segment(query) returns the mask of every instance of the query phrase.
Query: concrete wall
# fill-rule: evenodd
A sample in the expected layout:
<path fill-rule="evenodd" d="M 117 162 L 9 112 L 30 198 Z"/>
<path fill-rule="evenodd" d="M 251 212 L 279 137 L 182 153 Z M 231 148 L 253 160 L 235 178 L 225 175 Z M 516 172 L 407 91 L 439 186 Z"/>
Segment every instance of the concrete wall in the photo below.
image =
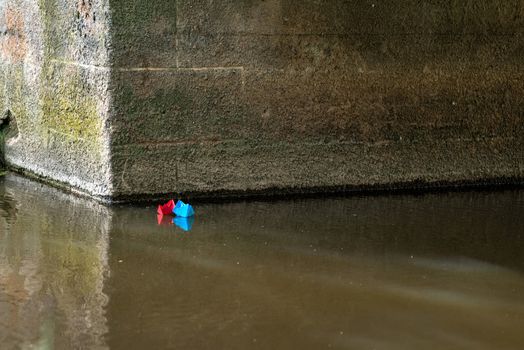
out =
<path fill-rule="evenodd" d="M 177 192 L 197 193 L 319 190 L 402 183 L 469 182 L 504 178 L 518 181 L 524 174 L 524 0 L 371 1 L 212 0 L 97 0 L 89 1 L 41 0 L 38 6 L 30 1 L 2 0 L 5 18 L 10 6 L 21 8 L 25 23 L 40 23 L 41 30 L 23 25 L 28 51 L 43 52 L 2 59 L 6 86 L 8 104 L 23 102 L 27 89 L 35 96 L 64 96 L 60 87 L 76 76 L 65 109 L 79 111 L 62 123 L 60 102 L 23 107 L 17 114 L 17 120 L 55 120 L 55 124 L 35 123 L 20 132 L 20 138 L 42 130 L 56 130 L 74 120 L 95 120 L 96 128 L 80 122 L 80 131 L 90 135 L 74 138 L 75 132 L 52 133 L 65 136 L 51 149 L 32 135 L 30 142 L 14 141 L 7 154 L 10 163 L 65 181 L 97 195 L 116 198 Z M 103 146 L 91 148 L 81 142 L 88 139 Z M 26 69 L 31 63 L 34 70 L 53 73 L 35 75 Z M 36 145 L 37 153 L 28 150 L 27 145 Z M 40 169 L 51 160 L 50 171 Z M 49 64 L 44 53 L 51 51 Z M 9 30 L 2 40 L 9 42 Z"/>
<path fill-rule="evenodd" d="M 109 26 L 108 6 L 105 0 L 72 1 L 68 0 L 1 0 L 0 5 L 0 113 L 10 112 L 16 121 L 17 135 L 7 140 L 6 157 L 11 166 L 25 170 L 47 179 L 70 185 L 97 196 L 107 196 L 111 194 L 109 144 L 107 125 L 109 102 L 108 86 L 110 76 L 107 69 L 95 68 L 109 65 L 107 30 Z"/>

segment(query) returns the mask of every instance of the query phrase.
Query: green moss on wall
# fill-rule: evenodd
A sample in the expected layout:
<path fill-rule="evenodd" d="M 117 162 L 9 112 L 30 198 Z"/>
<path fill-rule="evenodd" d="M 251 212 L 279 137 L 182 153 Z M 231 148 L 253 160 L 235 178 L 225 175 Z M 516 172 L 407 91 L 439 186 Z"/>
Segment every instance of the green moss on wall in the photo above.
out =
<path fill-rule="evenodd" d="M 99 139 L 102 131 L 101 118 L 99 117 L 96 98 L 89 96 L 87 92 L 83 90 L 81 78 L 77 75 L 69 76 L 63 72 L 57 82 L 53 82 L 51 77 L 43 75 L 43 84 L 51 84 L 48 88 L 42 87 L 44 92 L 41 97 L 42 117 L 41 122 L 44 127 L 49 128 L 77 139 L 81 139 L 95 141 Z"/>
<path fill-rule="evenodd" d="M 27 90 L 24 75 L 24 68 L 20 65 L 10 65 L 9 79 L 7 87 L 7 93 L 9 96 L 9 108 L 14 116 L 17 118 L 17 122 L 20 129 L 26 129 L 26 126 L 31 123 L 31 112 L 28 107 L 26 101 L 30 94 Z"/>
<path fill-rule="evenodd" d="M 75 139 L 80 139 L 92 143 L 99 144 L 102 132 L 102 121 L 98 111 L 97 99 L 89 88 L 89 77 L 80 74 L 81 68 L 70 67 L 66 64 L 58 64 L 54 61 L 60 53 L 58 52 L 64 40 L 69 41 L 73 39 L 70 32 L 64 30 L 69 20 L 59 18 L 59 4 L 57 0 L 40 0 L 39 5 L 43 21 L 44 60 L 42 64 L 42 71 L 40 79 L 40 97 L 41 117 L 40 121 L 43 131 L 50 129 Z"/>
<path fill-rule="evenodd" d="M 43 30 L 44 52 L 44 58 L 47 62 L 53 57 L 58 49 L 59 45 L 67 36 L 63 34 L 67 32 L 62 29 L 61 22 L 58 17 L 58 4 L 57 0 L 39 0 L 39 8 L 42 20 Z"/>

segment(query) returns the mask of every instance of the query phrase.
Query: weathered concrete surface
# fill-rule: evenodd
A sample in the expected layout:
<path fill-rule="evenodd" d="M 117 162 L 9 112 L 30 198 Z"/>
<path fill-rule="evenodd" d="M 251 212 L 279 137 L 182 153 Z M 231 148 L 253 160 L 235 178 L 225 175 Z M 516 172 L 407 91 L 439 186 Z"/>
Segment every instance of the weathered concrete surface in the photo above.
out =
<path fill-rule="evenodd" d="M 106 1 L 32 0 L 2 0 L 0 4 L 0 73 L 1 85 L 0 100 L 1 114 L 8 110 L 16 121 L 17 135 L 6 140 L 6 159 L 11 166 L 23 169 L 42 177 L 66 184 L 97 196 L 111 196 L 111 184 L 108 129 L 107 125 L 109 102 L 108 86 L 110 77 L 107 71 L 90 69 L 93 65 L 109 66 L 107 29 L 109 25 Z"/>
<path fill-rule="evenodd" d="M 9 141 L 6 158 L 12 164 L 73 185 L 96 196 L 116 199 L 176 192 L 202 193 L 318 190 L 407 183 L 427 183 L 487 181 L 502 178 L 520 182 L 524 176 L 524 0 L 436 1 L 374 1 L 208 0 L 78 0 L 42 0 L 37 4 L 31 1 L 2 0 L 4 23 L 2 67 L 6 86 L 1 99 L 16 117 L 20 137 Z M 19 13 L 21 20 L 8 21 L 8 14 Z"/>

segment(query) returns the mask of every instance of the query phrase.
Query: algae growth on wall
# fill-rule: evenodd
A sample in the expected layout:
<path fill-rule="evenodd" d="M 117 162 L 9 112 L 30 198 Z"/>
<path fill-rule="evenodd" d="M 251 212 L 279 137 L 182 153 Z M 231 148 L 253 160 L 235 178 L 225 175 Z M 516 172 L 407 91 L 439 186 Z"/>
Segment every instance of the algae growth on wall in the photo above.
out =
<path fill-rule="evenodd" d="M 0 1 L 0 25 L 5 28 L 1 43 L 1 64 L 3 83 L 2 112 L 11 114 L 17 125 L 18 136 L 5 139 L 6 159 L 12 167 L 60 184 L 101 196 L 109 195 L 110 191 L 107 137 L 103 122 L 107 119 L 108 99 L 107 95 L 108 75 L 104 70 L 95 70 L 90 67 L 107 63 L 105 3 L 101 1 L 67 1 L 63 0 L 11 1 Z"/>

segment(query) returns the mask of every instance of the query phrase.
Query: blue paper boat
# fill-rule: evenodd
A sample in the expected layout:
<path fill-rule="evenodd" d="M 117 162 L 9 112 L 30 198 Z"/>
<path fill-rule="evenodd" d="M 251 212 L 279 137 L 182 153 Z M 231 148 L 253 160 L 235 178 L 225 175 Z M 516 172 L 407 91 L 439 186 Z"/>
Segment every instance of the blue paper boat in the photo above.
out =
<path fill-rule="evenodd" d="M 189 232 L 192 228 L 194 221 L 194 217 L 177 217 L 173 218 L 173 223 L 184 231 Z"/>
<path fill-rule="evenodd" d="M 177 217 L 181 217 L 186 218 L 194 216 L 195 213 L 193 207 L 189 204 L 187 204 L 179 200 L 176 204 L 174 210 L 173 208 L 173 212 Z"/>

